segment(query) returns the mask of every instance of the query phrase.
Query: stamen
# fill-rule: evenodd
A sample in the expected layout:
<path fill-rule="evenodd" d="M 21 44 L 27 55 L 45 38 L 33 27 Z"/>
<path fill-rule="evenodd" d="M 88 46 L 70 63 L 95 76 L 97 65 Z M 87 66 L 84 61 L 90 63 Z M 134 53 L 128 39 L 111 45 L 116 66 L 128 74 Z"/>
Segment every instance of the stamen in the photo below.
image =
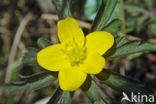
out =
<path fill-rule="evenodd" d="M 65 45 L 65 49 L 64 47 L 63 51 L 66 55 L 70 62 L 72 66 L 78 66 L 78 65 L 83 63 L 86 58 L 86 48 L 84 47 L 80 47 L 74 40 L 72 41 L 71 41 L 66 44 Z"/>

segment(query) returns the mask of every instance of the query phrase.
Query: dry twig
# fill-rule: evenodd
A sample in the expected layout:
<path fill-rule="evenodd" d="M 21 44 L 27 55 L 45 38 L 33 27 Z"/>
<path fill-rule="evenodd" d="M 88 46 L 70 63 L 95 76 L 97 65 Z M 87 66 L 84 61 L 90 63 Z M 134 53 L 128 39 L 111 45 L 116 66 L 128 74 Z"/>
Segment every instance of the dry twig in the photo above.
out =
<path fill-rule="evenodd" d="M 29 21 L 31 20 L 32 16 L 31 14 L 27 14 L 23 20 L 22 21 L 18 28 L 14 38 L 13 44 L 11 48 L 8 61 L 8 65 L 6 71 L 6 73 L 5 82 L 9 82 L 11 77 L 12 67 L 13 63 L 14 63 L 17 50 L 18 46 L 18 45 L 20 42 L 21 37 L 24 30 Z"/>
<path fill-rule="evenodd" d="M 44 19 L 51 20 L 58 21 L 58 16 L 53 14 L 42 14 L 41 18 Z M 90 29 L 91 28 L 91 24 L 83 21 L 78 20 L 78 23 L 81 25 L 79 26 L 83 28 Z"/>

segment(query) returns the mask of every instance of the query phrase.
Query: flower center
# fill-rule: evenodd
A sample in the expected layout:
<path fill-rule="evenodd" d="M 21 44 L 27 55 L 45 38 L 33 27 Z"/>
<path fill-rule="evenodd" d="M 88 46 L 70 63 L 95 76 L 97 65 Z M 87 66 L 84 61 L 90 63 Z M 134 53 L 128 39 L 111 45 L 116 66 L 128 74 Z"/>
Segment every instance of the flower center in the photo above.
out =
<path fill-rule="evenodd" d="M 68 44 L 65 44 L 64 52 L 69 60 L 72 66 L 78 66 L 78 65 L 83 63 L 86 58 L 86 48 L 81 46 L 81 48 L 75 41 L 71 41 L 73 42 L 69 42 Z"/>

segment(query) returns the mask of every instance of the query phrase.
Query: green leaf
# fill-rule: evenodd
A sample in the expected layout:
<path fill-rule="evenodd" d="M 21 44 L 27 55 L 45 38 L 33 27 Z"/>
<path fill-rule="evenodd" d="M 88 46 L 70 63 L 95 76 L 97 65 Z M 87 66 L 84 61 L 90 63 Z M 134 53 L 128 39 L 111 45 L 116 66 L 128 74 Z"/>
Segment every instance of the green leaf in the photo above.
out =
<path fill-rule="evenodd" d="M 57 89 L 54 93 L 50 100 L 49 100 L 47 104 L 70 104 L 71 100 L 71 97 L 70 92 L 64 91 L 63 91 L 59 88 L 57 88 Z"/>
<path fill-rule="evenodd" d="M 136 18 L 137 22 L 137 24 L 143 24 L 149 17 L 149 15 L 147 14 L 143 14 L 145 15 L 142 15 Z"/>
<path fill-rule="evenodd" d="M 69 3 L 70 0 L 52 0 L 52 1 L 56 7 L 59 19 L 63 19 L 67 17 L 72 17 L 72 16 L 69 6 L 70 6 Z"/>
<path fill-rule="evenodd" d="M 140 41 L 132 41 L 130 42 L 129 42 L 123 45 L 118 48 L 117 49 L 114 55 L 112 56 L 114 57 L 119 56 L 126 55 L 139 52 L 155 51 L 156 51 L 156 44 L 153 44 L 148 42 L 144 42 L 144 43 Z"/>
<path fill-rule="evenodd" d="M 27 90 L 27 94 L 29 94 L 34 91 L 48 86 L 54 82 L 55 80 L 53 76 L 52 75 L 48 75 L 42 79 L 39 80 L 29 84 L 28 82 L 29 89 Z"/>
<path fill-rule="evenodd" d="M 47 86 L 52 83 L 52 82 L 54 79 L 54 77 L 50 75 L 47 75 L 47 76 L 37 81 L 35 81 L 27 83 L 24 81 L 23 82 L 9 83 L 2 86 L 2 89 L 6 91 L 12 92 L 16 92 L 26 89 L 27 90 L 27 94 L 30 94 L 31 92 L 36 90 Z"/>
<path fill-rule="evenodd" d="M 104 53 L 103 57 L 107 59 L 115 53 L 117 45 L 116 44 L 115 42 L 112 47 L 106 52 Z"/>
<path fill-rule="evenodd" d="M 49 46 L 53 44 L 51 43 L 47 40 L 43 38 L 39 38 L 37 41 L 38 46 L 41 48 L 47 48 L 45 47 Z"/>
<path fill-rule="evenodd" d="M 92 80 L 90 88 L 86 91 L 87 96 L 89 97 L 92 103 L 99 102 L 100 100 L 101 104 L 103 104 L 103 102 L 106 102 L 106 104 L 114 104 L 110 98 L 106 93 L 102 91 L 102 89 L 98 87 L 96 83 L 93 81 Z"/>
<path fill-rule="evenodd" d="M 26 64 L 37 64 L 37 56 L 38 50 L 34 48 L 28 48 L 28 50 L 25 54 L 23 58 L 23 63 Z M 50 45 L 52 44 L 47 40 L 43 38 L 39 38 L 37 41 L 39 47 L 44 48 L 45 48 Z"/>
<path fill-rule="evenodd" d="M 115 41 L 113 45 L 103 56 L 103 57 L 107 59 L 108 58 L 112 56 L 116 51 L 117 48 L 123 44 L 124 44 L 125 37 L 124 39 L 124 37 L 120 37 L 118 35 L 115 39 Z"/>
<path fill-rule="evenodd" d="M 121 16 L 121 6 L 119 1 L 116 5 L 115 9 L 114 10 L 110 19 L 109 18 L 109 22 L 110 22 L 115 19 L 121 20 L 122 19 Z"/>
<path fill-rule="evenodd" d="M 49 72 L 47 71 L 43 71 L 41 72 L 27 76 L 19 75 L 19 76 L 23 81 L 24 79 L 27 83 L 30 82 L 34 82 L 39 80 L 43 78 L 48 75 Z"/>
<path fill-rule="evenodd" d="M 84 12 L 85 17 L 89 20 L 94 20 L 95 17 L 97 13 L 98 8 L 100 7 L 101 1 L 102 0 L 86 0 Z"/>
<path fill-rule="evenodd" d="M 117 47 L 121 46 L 122 43 L 123 45 L 123 43 L 125 39 L 126 38 L 121 37 L 117 37 L 116 36 L 115 41 L 113 45 L 113 46 L 102 56 L 107 59 L 108 58 L 112 56 L 116 51 Z"/>
<path fill-rule="evenodd" d="M 23 63 L 26 64 L 37 64 L 37 52 L 39 51 L 33 48 L 28 48 L 28 52 L 26 52 L 23 58 Z"/>
<path fill-rule="evenodd" d="M 129 12 L 134 13 L 141 12 L 145 12 L 145 9 L 140 7 L 140 6 L 133 4 L 132 4 L 126 3 L 128 4 L 125 4 L 124 8 L 125 6 L 125 10 L 127 10 Z"/>
<path fill-rule="evenodd" d="M 135 17 L 127 17 L 126 22 L 126 26 L 129 27 L 134 27 L 138 25 L 143 25 L 145 21 L 149 18 L 149 15 L 147 14 L 142 14 L 144 15 L 140 15 Z"/>
<path fill-rule="evenodd" d="M 100 8 L 93 23 L 92 27 L 92 31 L 99 30 L 103 30 L 108 23 L 110 18 L 111 18 L 113 12 L 115 8 L 118 1 L 119 0 L 103 0 Z"/>
<path fill-rule="evenodd" d="M 105 27 L 104 30 L 105 31 L 112 33 L 114 36 L 120 29 L 121 21 L 117 19 L 114 20 Z"/>
<path fill-rule="evenodd" d="M 19 74 L 19 69 L 17 67 L 13 67 L 11 75 L 11 81 L 17 81 L 19 79 L 17 75 L 18 72 Z"/>
<path fill-rule="evenodd" d="M 144 27 L 149 24 L 156 22 L 156 17 L 154 17 L 149 20 L 141 24 L 139 24 L 134 27 L 135 26 L 128 28 L 127 28 L 123 30 L 122 30 L 118 33 L 122 32 L 120 33 L 126 33 L 134 31 L 136 29 L 140 29 Z"/>
<path fill-rule="evenodd" d="M 123 44 L 125 40 L 125 38 L 123 37 L 119 37 L 119 36 L 115 38 L 115 42 L 117 46 L 117 48 Z"/>
<path fill-rule="evenodd" d="M 151 8 L 154 7 L 154 0 L 144 0 L 145 4 L 149 7 Z"/>
<path fill-rule="evenodd" d="M 2 48 L 1 46 L 2 50 L 0 52 L 0 62 L 1 60 L 1 59 L 7 55 L 8 55 L 9 51 L 9 48 L 7 46 L 3 46 Z"/>
<path fill-rule="evenodd" d="M 99 74 L 95 76 L 97 77 L 97 78 L 101 80 L 101 82 L 102 82 L 107 85 L 111 87 L 112 88 L 116 89 L 118 91 L 125 92 L 130 98 L 131 96 L 132 91 L 134 94 L 138 95 L 139 92 L 141 96 L 142 95 L 145 95 L 150 96 L 148 95 L 152 95 L 154 94 L 150 91 L 149 91 L 145 88 L 138 82 L 125 77 L 120 75 L 107 70 L 102 70 L 104 71 Z"/>
<path fill-rule="evenodd" d="M 135 53 L 128 56 L 127 59 L 130 60 L 131 60 L 140 56 L 144 53 L 140 52 L 139 53 Z"/>
<path fill-rule="evenodd" d="M 151 24 L 150 23 L 149 27 L 152 33 L 156 36 L 156 22 Z"/>

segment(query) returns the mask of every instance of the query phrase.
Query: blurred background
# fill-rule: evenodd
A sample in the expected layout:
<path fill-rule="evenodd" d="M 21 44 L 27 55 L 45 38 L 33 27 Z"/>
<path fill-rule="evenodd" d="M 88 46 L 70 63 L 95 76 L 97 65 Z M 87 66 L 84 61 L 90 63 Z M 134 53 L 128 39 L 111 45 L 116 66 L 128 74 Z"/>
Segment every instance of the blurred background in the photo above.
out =
<path fill-rule="evenodd" d="M 39 50 L 40 49 L 37 45 L 37 40 L 40 36 L 48 40 L 52 43 L 58 43 L 57 32 L 57 23 L 58 19 L 56 10 L 54 5 L 51 0 L 0 0 L 0 104 L 41 104 L 48 99 L 56 88 L 57 82 L 55 79 L 50 86 L 44 85 L 39 88 L 31 93 L 27 95 L 24 90 L 14 93 L 9 93 L 6 91 L 1 90 L 1 86 L 6 82 L 11 81 L 20 81 L 19 74 L 25 76 L 33 74 L 42 71 L 37 67 L 23 64 L 22 59 L 25 53 L 29 47 L 33 47 Z M 125 37 L 128 41 L 136 40 L 149 41 L 147 42 L 156 43 L 156 20 L 155 22 L 156 14 L 156 0 L 119 0 L 112 17 L 112 19 L 116 18 L 121 20 L 121 25 L 119 31 L 117 35 Z M 132 54 L 128 56 L 118 58 L 111 60 L 108 64 L 113 70 L 123 75 L 140 81 L 151 90 L 156 91 L 156 52 L 149 52 L 147 53 L 142 53 Z M 100 6 L 101 2 L 100 0 L 71 0 L 70 8 L 72 13 L 75 18 L 79 20 L 80 25 L 83 29 L 86 36 L 89 31 L 92 23 Z M 85 94 L 81 90 L 77 90 L 74 94 L 72 101 L 73 104 L 91 104 L 89 100 Z M 113 98 L 120 102 L 121 94 L 107 87 L 107 93 Z"/>

